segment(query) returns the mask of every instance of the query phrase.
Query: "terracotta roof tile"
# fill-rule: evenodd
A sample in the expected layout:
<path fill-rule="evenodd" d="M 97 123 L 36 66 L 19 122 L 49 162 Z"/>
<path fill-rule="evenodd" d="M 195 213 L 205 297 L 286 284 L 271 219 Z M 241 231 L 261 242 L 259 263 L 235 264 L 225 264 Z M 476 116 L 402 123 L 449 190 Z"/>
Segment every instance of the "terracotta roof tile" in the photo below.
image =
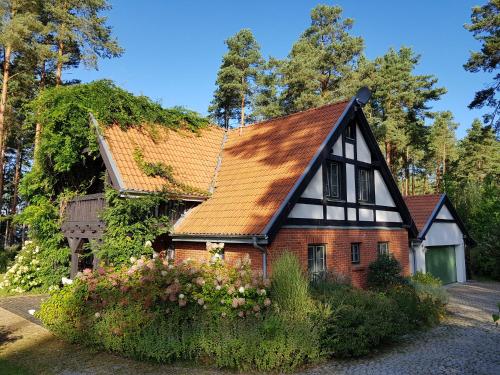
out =
<path fill-rule="evenodd" d="M 341 102 L 252 125 L 243 128 L 241 134 L 239 129 L 231 130 L 223 151 L 223 161 L 217 177 L 216 191 L 208 200 L 191 210 L 175 229 L 176 234 L 221 234 L 234 235 L 261 234 L 263 230 L 312 159 L 347 106 L 348 102 Z"/>
<path fill-rule="evenodd" d="M 192 195 L 203 195 L 202 192 L 208 193 L 209 188 L 213 178 L 218 156 L 220 152 L 223 138 L 224 130 L 219 127 L 211 126 L 202 129 L 197 133 L 181 130 L 173 130 L 158 126 L 154 130 L 149 132 L 146 128 L 129 128 L 126 132 L 118 126 L 105 128 L 104 136 L 123 182 L 125 190 L 149 192 L 158 191 L 167 185 L 170 191 Z M 154 177 L 145 175 L 134 159 L 134 153 L 136 149 L 141 149 L 145 162 L 161 162 L 172 167 L 175 180 L 195 189 L 197 191 L 185 191 L 177 186 L 169 186 L 165 179 L 158 176 Z"/>
<path fill-rule="evenodd" d="M 405 196 L 403 197 L 407 206 L 416 225 L 419 232 L 421 232 L 431 215 L 442 196 L 441 194 L 430 194 L 428 195 L 423 195 Z"/>

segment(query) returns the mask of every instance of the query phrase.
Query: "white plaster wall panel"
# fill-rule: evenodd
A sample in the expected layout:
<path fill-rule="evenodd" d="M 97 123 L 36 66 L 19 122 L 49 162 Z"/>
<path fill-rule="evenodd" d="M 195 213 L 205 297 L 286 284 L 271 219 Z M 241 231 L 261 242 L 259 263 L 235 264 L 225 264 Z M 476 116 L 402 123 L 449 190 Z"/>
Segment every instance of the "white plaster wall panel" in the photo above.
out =
<path fill-rule="evenodd" d="M 445 205 L 444 204 L 436 217 L 438 219 L 444 219 L 453 220 L 454 218 L 453 216 Z"/>
<path fill-rule="evenodd" d="M 347 163 L 346 164 L 346 183 L 347 201 L 350 202 L 356 202 L 355 178 L 355 169 L 353 164 Z"/>
<path fill-rule="evenodd" d="M 339 156 L 343 156 L 342 147 L 342 136 L 340 136 L 335 143 L 332 149 L 332 153 L 335 155 Z"/>
<path fill-rule="evenodd" d="M 371 163 L 371 154 L 360 129 L 358 125 L 356 128 L 356 134 L 357 156 L 357 160 L 362 161 L 367 163 Z"/>
<path fill-rule="evenodd" d="M 414 254 L 414 250 L 412 250 L 410 249 L 409 253 L 409 257 L 410 271 L 411 275 L 415 274 L 415 269 Z"/>
<path fill-rule="evenodd" d="M 375 201 L 377 205 L 381 205 L 386 206 L 395 207 L 395 205 L 391 195 L 379 171 L 375 169 L 374 174 L 375 196 Z"/>
<path fill-rule="evenodd" d="M 381 222 L 402 222 L 402 219 L 399 213 L 400 212 L 392 211 L 377 210 L 376 213 L 376 221 Z"/>
<path fill-rule="evenodd" d="M 459 227 L 454 223 L 433 223 L 431 227 L 427 233 L 425 237 L 424 246 L 438 246 L 457 245 L 463 243 L 463 235 Z"/>
<path fill-rule="evenodd" d="M 351 143 L 345 143 L 345 157 L 349 159 L 354 159 L 354 145 Z"/>
<path fill-rule="evenodd" d="M 345 220 L 345 216 L 344 207 L 331 206 L 327 206 L 327 219 L 330 220 Z"/>
<path fill-rule="evenodd" d="M 373 211 L 372 209 L 368 209 L 360 208 L 359 211 L 359 220 L 362 221 L 373 221 L 374 219 Z"/>
<path fill-rule="evenodd" d="M 302 204 L 298 203 L 293 208 L 289 215 L 289 218 L 295 218 L 316 219 L 323 219 L 323 206 L 317 205 Z"/>
<path fill-rule="evenodd" d="M 349 208 L 347 209 L 348 211 L 348 220 L 351 221 L 356 221 L 356 209 L 354 208 Z"/>
<path fill-rule="evenodd" d="M 424 272 L 425 273 L 426 272 L 425 259 L 425 247 L 423 243 L 421 243 L 415 250 L 415 261 L 416 271 Z"/>
<path fill-rule="evenodd" d="M 311 180 L 306 188 L 300 197 L 309 198 L 323 199 L 323 192 L 322 167 L 320 166 L 318 170 Z"/>
<path fill-rule="evenodd" d="M 464 245 L 463 243 L 456 246 L 455 247 L 456 269 L 457 278 L 457 282 L 465 282 L 466 280 L 466 271 L 465 260 Z"/>

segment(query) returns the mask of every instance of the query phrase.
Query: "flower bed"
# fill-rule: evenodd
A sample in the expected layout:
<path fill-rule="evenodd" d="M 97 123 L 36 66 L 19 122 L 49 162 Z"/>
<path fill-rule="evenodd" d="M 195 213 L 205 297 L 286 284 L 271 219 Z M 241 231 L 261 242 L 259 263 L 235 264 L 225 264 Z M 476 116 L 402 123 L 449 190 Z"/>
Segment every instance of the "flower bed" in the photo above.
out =
<path fill-rule="evenodd" d="M 290 370 L 319 356 L 317 336 L 307 320 L 287 320 L 284 315 L 276 314 L 269 295 L 269 280 L 263 280 L 262 275 L 251 271 L 248 257 L 234 266 L 229 266 L 219 259 L 201 264 L 189 261 L 175 265 L 163 258 L 151 259 L 132 259 L 131 267 L 119 269 L 99 268 L 95 273 L 87 269 L 71 284 L 56 292 L 43 305 L 37 314 L 48 328 L 64 339 L 124 354 L 128 356 L 166 362 L 177 360 L 193 360 L 226 368 L 270 370 Z"/>

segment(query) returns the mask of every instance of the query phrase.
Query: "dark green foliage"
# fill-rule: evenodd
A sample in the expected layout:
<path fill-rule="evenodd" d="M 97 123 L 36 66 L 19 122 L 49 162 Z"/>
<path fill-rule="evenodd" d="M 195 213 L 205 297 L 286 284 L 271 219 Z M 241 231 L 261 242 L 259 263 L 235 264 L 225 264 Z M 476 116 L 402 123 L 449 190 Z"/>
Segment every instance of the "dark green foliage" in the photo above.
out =
<path fill-rule="evenodd" d="M 147 241 L 152 242 L 160 235 L 168 232 L 170 225 L 168 216 L 155 216 L 155 209 L 161 204 L 166 203 L 166 199 L 159 195 L 150 195 L 128 199 L 121 197 L 119 193 L 113 189 L 107 189 L 106 194 L 106 199 L 107 205 L 101 216 L 106 225 L 106 229 L 103 239 L 103 244 L 96 248 L 97 256 L 101 259 L 116 265 L 123 264 L 128 264 L 130 257 L 139 257 L 142 255 L 152 255 L 152 246 L 145 246 Z"/>
<path fill-rule="evenodd" d="M 217 87 L 214 93 L 214 97 L 209 108 L 210 115 L 215 121 L 226 128 L 228 128 L 230 120 L 239 118 L 242 126 L 245 122 L 245 108 L 250 104 L 254 89 L 253 85 L 259 70 L 262 63 L 262 58 L 260 52 L 260 48 L 250 29 L 243 29 L 225 41 L 229 51 L 224 56 L 217 76 L 216 85 Z"/>
<path fill-rule="evenodd" d="M 181 108 L 165 109 L 158 104 L 143 96 L 135 96 L 119 88 L 109 81 L 104 80 L 80 85 L 62 86 L 46 90 L 30 105 L 32 127 L 36 121 L 44 125 L 36 162 L 32 169 L 21 181 L 20 192 L 29 203 L 16 220 L 26 224 L 30 227 L 30 236 L 40 247 L 44 263 L 42 267 L 45 287 L 59 284 L 61 276 L 67 276 L 69 267 L 69 249 L 60 230 L 61 219 L 60 215 L 68 199 L 76 195 L 99 192 L 104 189 L 103 173 L 104 166 L 99 154 L 95 128 L 90 125 L 90 112 L 94 115 L 101 126 L 119 125 L 124 128 L 132 126 L 155 125 L 176 129 L 183 128 L 195 131 L 209 123 L 206 119 L 193 112 Z M 164 219 L 153 219 L 154 207 L 162 198 L 149 197 L 127 202 L 115 196 L 109 198 L 111 204 L 109 214 L 104 218 L 110 226 L 100 253 L 103 258 L 116 262 L 127 260 L 132 255 L 138 255 L 152 251 L 144 248 L 145 241 L 152 241 L 157 235 L 166 231 L 168 227 Z"/>
<path fill-rule="evenodd" d="M 396 338 L 400 333 L 404 332 L 401 322 L 404 318 L 396 303 L 384 295 L 347 288 L 338 288 L 333 290 L 323 299 L 329 309 L 325 323 L 325 329 L 322 336 L 322 350 L 330 356 L 341 357 L 356 357 L 368 354 L 382 344 L 390 342 Z"/>
<path fill-rule="evenodd" d="M 494 73 L 493 81 L 484 88 L 476 92 L 473 101 L 469 104 L 469 108 L 481 108 L 485 106 L 491 107 L 491 112 L 485 116 L 485 122 L 493 126 L 497 133 L 500 131 L 500 121 L 497 116 L 499 108 L 500 102 L 496 96 L 500 89 L 500 75 L 497 70 L 500 62 L 500 57 L 498 52 L 500 47 L 500 4 L 498 0 L 489 0 L 484 6 L 475 6 L 472 10 L 471 19 L 471 23 L 465 26 L 481 44 L 481 50 L 478 52 L 472 52 L 464 68 L 473 73 L 481 71 L 489 73 Z"/>
<path fill-rule="evenodd" d="M 392 286 L 401 284 L 405 281 L 401 274 L 402 269 L 401 266 L 394 256 L 385 254 L 381 254 L 377 259 L 369 265 L 367 277 L 367 282 L 369 287 L 377 289 L 384 289 Z"/>

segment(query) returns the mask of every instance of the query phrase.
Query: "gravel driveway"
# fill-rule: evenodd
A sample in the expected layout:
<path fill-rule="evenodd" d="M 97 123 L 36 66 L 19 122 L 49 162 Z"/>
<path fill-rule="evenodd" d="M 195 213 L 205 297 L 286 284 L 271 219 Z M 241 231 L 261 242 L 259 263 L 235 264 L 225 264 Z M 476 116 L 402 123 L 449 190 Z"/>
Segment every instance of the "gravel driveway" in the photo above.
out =
<path fill-rule="evenodd" d="M 405 338 L 402 343 L 374 357 L 353 361 L 331 362 L 303 373 L 306 374 L 348 374 L 393 375 L 418 374 L 426 375 L 443 374 L 500 375 L 500 327 L 496 328 L 492 322 L 491 314 L 495 312 L 496 305 L 500 300 L 500 283 L 487 283 L 471 282 L 466 284 L 455 284 L 447 287 L 450 297 L 448 309 L 451 314 L 439 327 Z"/>
<path fill-rule="evenodd" d="M 450 302 L 448 307 L 450 314 L 442 324 L 434 329 L 404 338 L 402 342 L 374 356 L 358 360 L 340 361 L 332 361 L 304 371 L 300 374 L 368 374 L 372 375 L 443 374 L 500 375 L 500 327 L 496 328 L 492 322 L 491 313 L 495 312 L 497 302 L 500 302 L 500 283 L 471 282 L 464 285 L 458 284 L 447 287 L 450 295 Z M 127 375 L 146 374 L 150 375 L 171 374 L 197 374 L 212 375 L 229 374 L 212 369 L 162 365 L 135 361 L 104 353 L 96 353 L 58 340 L 45 329 L 21 317 L 27 315 L 22 310 L 37 306 L 41 297 L 28 296 L 0 300 L 0 312 L 0 360 L 4 358 L 14 364 L 26 367 L 34 374 L 81 375 L 119 374 Z"/>

